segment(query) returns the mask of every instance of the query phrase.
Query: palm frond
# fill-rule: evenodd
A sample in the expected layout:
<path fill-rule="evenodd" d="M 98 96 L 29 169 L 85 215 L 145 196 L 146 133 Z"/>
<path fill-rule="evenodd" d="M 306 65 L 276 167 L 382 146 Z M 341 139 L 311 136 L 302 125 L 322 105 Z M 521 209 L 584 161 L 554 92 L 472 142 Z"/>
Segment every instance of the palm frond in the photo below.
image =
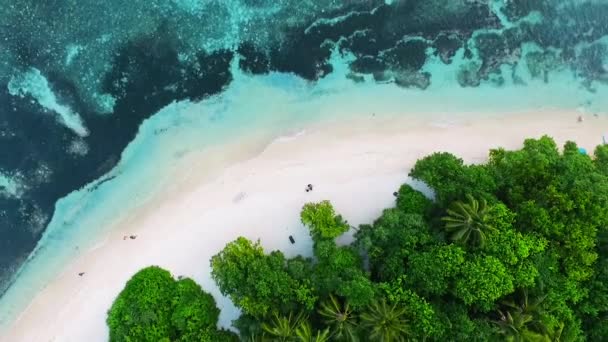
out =
<path fill-rule="evenodd" d="M 467 202 L 458 201 L 453 203 L 446 211 L 447 215 L 441 219 L 444 223 L 445 230 L 451 234 L 451 239 L 465 245 L 471 245 L 474 247 L 484 247 L 487 236 L 487 233 L 496 230 L 492 225 L 488 223 L 488 215 L 490 208 L 485 199 L 478 201 L 470 195 L 466 194 Z"/>

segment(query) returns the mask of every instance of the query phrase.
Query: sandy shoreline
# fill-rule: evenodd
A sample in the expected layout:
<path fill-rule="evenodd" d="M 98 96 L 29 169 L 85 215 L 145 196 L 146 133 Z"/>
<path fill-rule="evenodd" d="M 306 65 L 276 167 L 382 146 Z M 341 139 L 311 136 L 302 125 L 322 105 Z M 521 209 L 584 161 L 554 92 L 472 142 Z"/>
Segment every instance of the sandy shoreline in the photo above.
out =
<path fill-rule="evenodd" d="M 274 141 L 254 157 L 234 162 L 235 157 L 223 160 L 227 167 L 220 173 L 212 175 L 197 172 L 195 160 L 203 155 L 189 155 L 184 162 L 193 165 L 177 177 L 166 192 L 159 194 L 136 212 L 132 213 L 92 248 L 66 267 L 64 271 L 33 299 L 26 311 L 0 337 L 1 341 L 106 341 L 105 312 L 128 278 L 140 268 L 154 264 L 167 268 L 175 275 L 191 276 L 215 296 L 222 311 L 220 322 L 227 325 L 236 313 L 234 307 L 221 296 L 210 278 L 209 258 L 239 235 L 260 240 L 267 250 L 280 249 L 288 256 L 310 253 L 311 242 L 299 221 L 299 210 L 305 202 L 330 199 L 339 212 L 354 225 L 370 222 L 386 207 L 393 204 L 392 192 L 407 180 L 407 173 L 417 159 L 434 151 L 447 151 L 457 154 L 468 162 L 480 162 L 486 158 L 489 147 L 519 148 L 524 138 L 550 134 L 561 145 L 567 140 L 573 140 L 590 152 L 602 141 L 602 134 L 608 133 L 608 117 L 587 115 L 582 123 L 577 122 L 578 112 L 546 112 L 480 117 L 476 115 L 451 117 L 449 122 L 441 115 L 415 118 L 411 116 L 373 116 L 337 122 L 313 123 L 303 133 Z M 307 194 L 303 187 L 309 183 L 315 184 L 315 191 Z M 125 235 L 138 235 L 136 240 L 122 240 Z M 295 236 L 296 244 L 291 246 L 288 235 Z M 82 278 L 78 272 L 86 272 Z"/>

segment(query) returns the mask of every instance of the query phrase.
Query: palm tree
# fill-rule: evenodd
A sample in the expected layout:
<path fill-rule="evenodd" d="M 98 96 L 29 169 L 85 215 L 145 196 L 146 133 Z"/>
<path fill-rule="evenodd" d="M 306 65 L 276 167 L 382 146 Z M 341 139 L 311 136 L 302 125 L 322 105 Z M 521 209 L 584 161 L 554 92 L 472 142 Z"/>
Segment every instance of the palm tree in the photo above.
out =
<path fill-rule="evenodd" d="M 485 200 L 478 201 L 471 196 L 467 195 L 468 202 L 466 203 L 459 201 L 453 203 L 450 209 L 446 210 L 448 215 L 442 218 L 445 223 L 446 232 L 452 233 L 451 239 L 463 244 L 470 244 L 474 246 L 482 247 L 485 243 L 487 233 L 496 230 L 488 221 L 488 213 L 490 208 Z"/>
<path fill-rule="evenodd" d="M 527 331 L 526 326 L 533 319 L 531 315 L 520 313 L 522 312 L 516 312 L 513 316 L 509 310 L 504 313 L 500 310 L 498 310 L 500 316 L 499 320 L 494 322 L 500 328 L 500 333 L 506 336 L 507 340 L 516 342 L 525 341 L 524 336 Z"/>
<path fill-rule="evenodd" d="M 358 341 L 357 336 L 355 331 L 357 326 L 356 318 L 348 302 L 345 302 L 343 306 L 335 296 L 330 295 L 329 300 L 322 302 L 318 312 L 322 317 L 325 324 L 331 327 L 332 333 L 332 337 L 336 339 L 350 341 Z"/>
<path fill-rule="evenodd" d="M 502 304 L 510 309 L 519 315 L 528 315 L 531 317 L 528 326 L 542 334 L 548 332 L 542 320 L 543 316 L 545 313 L 543 305 L 546 295 L 539 296 L 530 301 L 528 290 L 524 288 L 521 292 L 521 297 L 519 303 L 517 304 L 512 301 L 502 301 Z"/>
<path fill-rule="evenodd" d="M 305 321 L 299 325 L 296 329 L 296 336 L 300 342 L 326 342 L 330 340 L 329 328 L 322 331 L 317 331 L 315 335 L 313 332 L 311 326 L 309 322 Z"/>
<path fill-rule="evenodd" d="M 266 342 L 267 340 L 263 335 L 259 335 L 253 334 L 251 335 L 245 339 L 248 342 Z"/>
<path fill-rule="evenodd" d="M 262 329 L 271 336 L 273 337 L 273 341 L 278 341 L 283 342 L 288 341 L 292 341 L 295 339 L 297 327 L 301 325 L 307 318 L 306 316 L 300 313 L 294 317 L 291 312 L 287 317 L 280 316 L 275 312 L 272 319 L 270 323 L 262 322 Z"/>
<path fill-rule="evenodd" d="M 381 342 L 396 342 L 405 341 L 409 333 L 409 329 L 405 316 L 406 312 L 405 308 L 395 305 L 388 305 L 384 299 L 383 300 L 374 302 L 368 306 L 367 311 L 360 315 L 361 321 L 361 326 L 364 330 L 369 332 L 369 340 Z"/>
<path fill-rule="evenodd" d="M 559 335 L 561 335 L 561 328 L 554 331 L 549 331 L 543 322 L 543 316 L 544 312 L 542 304 L 546 296 L 541 296 L 531 301 L 528 295 L 527 289 L 523 289 L 522 294 L 522 298 L 518 304 L 512 301 L 503 301 L 502 303 L 506 308 L 505 312 L 498 310 L 500 319 L 494 322 L 500 328 L 500 332 L 507 337 L 507 340 L 518 342 L 521 341 L 548 341 L 559 340 Z"/>
<path fill-rule="evenodd" d="M 560 342 L 561 340 L 561 336 L 563 332 L 565 327 L 564 323 L 560 322 L 556 326 L 550 329 L 548 329 L 546 336 L 550 342 Z"/>

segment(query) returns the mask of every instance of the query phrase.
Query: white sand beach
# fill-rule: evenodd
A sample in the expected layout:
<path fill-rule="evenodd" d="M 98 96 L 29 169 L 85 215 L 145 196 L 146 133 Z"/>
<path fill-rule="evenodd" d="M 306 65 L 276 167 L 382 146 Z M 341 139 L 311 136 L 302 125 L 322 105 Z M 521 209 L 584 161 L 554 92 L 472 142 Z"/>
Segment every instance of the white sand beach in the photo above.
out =
<path fill-rule="evenodd" d="M 303 133 L 273 141 L 261 153 L 229 165 L 218 174 L 208 175 L 203 171 L 184 167 L 183 174 L 173 177 L 170 189 L 159 193 L 117 225 L 92 248 L 73 261 L 32 300 L 29 306 L 0 337 L 0 341 L 107 341 L 106 313 L 112 302 L 131 275 L 141 268 L 150 265 L 158 265 L 171 271 L 176 277 L 180 275 L 192 277 L 214 295 L 222 312 L 220 321 L 226 327 L 237 314 L 229 301 L 221 296 L 210 277 L 210 257 L 222 249 L 224 245 L 239 236 L 260 240 L 267 250 L 280 249 L 288 256 L 299 254 L 310 255 L 311 243 L 306 230 L 299 222 L 299 212 L 304 203 L 326 199 L 331 201 L 339 212 L 354 225 L 371 222 L 383 209 L 394 204 L 393 192 L 408 179 L 407 174 L 417 159 L 436 151 L 449 151 L 472 163 L 485 160 L 489 148 L 502 147 L 511 149 L 520 147 L 524 138 L 551 134 L 560 145 L 571 139 L 591 153 L 608 129 L 608 116 L 583 115 L 583 122 L 578 122 L 578 112 L 545 112 L 511 114 L 488 117 L 472 114 L 456 116 L 432 115 L 415 119 L 411 115 L 375 116 L 309 125 Z M 196 158 L 206 158 L 203 151 L 183 159 L 184 165 L 197 165 Z M 314 184 L 314 192 L 306 193 L 304 187 L 309 183 Z M 287 238 L 292 234 L 296 242 L 293 246 Z M 136 239 L 123 239 L 125 235 L 137 235 Z"/>

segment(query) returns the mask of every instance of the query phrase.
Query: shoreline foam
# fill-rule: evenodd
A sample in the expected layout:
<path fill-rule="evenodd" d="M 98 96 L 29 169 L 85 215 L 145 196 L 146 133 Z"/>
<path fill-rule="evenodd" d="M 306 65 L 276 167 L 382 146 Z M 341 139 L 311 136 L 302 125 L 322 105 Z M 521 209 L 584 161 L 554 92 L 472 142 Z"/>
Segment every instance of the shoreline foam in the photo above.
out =
<path fill-rule="evenodd" d="M 254 239 L 260 239 L 266 250 L 281 249 L 288 257 L 298 254 L 311 255 L 311 243 L 306 230 L 299 222 L 299 210 L 305 202 L 330 199 L 339 212 L 354 225 L 370 222 L 393 203 L 392 192 L 406 180 L 409 169 L 417 159 L 435 151 L 448 151 L 456 154 L 468 162 L 481 162 L 486 158 L 489 148 L 502 147 L 511 149 L 520 147 L 524 138 L 551 134 L 560 146 L 567 140 L 573 140 L 590 152 L 601 142 L 602 134 L 608 130 L 608 117 L 584 115 L 585 121 L 577 123 L 578 112 L 542 112 L 490 116 L 471 115 L 451 116 L 453 123 L 444 127 L 436 124 L 444 121 L 444 115 L 428 115 L 424 117 L 408 115 L 379 115 L 353 118 L 346 120 L 327 120 L 310 123 L 303 132 L 288 139 L 276 139 L 255 156 L 238 154 L 242 146 L 236 143 L 214 147 L 220 172 L 213 174 L 202 172 L 202 160 L 208 160 L 209 151 L 193 152 L 179 160 L 180 165 L 188 165 L 163 184 L 166 191 L 155 193 L 152 198 L 113 227 L 89 249 L 63 267 L 63 271 L 48 284 L 0 337 L 12 341 L 54 340 L 69 341 L 102 341 L 107 339 L 105 315 L 113 300 L 132 274 L 141 268 L 153 264 L 169 269 L 175 276 L 182 275 L 192 277 L 216 298 L 222 311 L 219 322 L 227 327 L 237 312 L 233 305 L 220 295 L 210 276 L 209 258 L 239 235 Z M 315 192 L 306 193 L 303 186 L 308 183 L 315 183 Z M 123 235 L 136 234 L 137 240 L 123 240 Z M 236 155 L 231 159 L 223 155 L 231 149 Z M 295 236 L 296 244 L 290 245 L 288 235 Z M 82 278 L 77 272 L 87 272 Z"/>

